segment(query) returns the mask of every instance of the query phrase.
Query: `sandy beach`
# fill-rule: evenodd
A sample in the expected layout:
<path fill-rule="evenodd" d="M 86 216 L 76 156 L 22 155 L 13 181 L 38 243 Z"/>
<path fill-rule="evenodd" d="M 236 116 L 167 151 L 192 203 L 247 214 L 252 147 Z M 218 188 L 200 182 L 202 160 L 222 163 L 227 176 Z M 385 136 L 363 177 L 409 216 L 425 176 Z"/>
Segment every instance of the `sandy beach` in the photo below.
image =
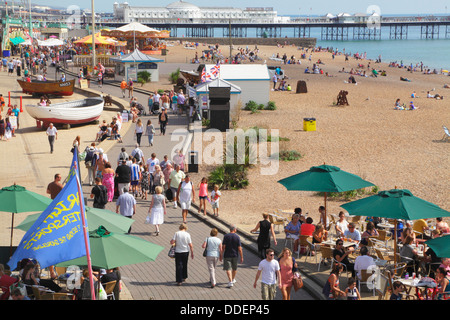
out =
<path fill-rule="evenodd" d="M 411 73 L 404 69 L 389 67 L 388 62 L 378 63 L 368 60 L 356 60 L 351 56 L 347 62 L 343 54 L 333 59 L 330 52 L 313 52 L 311 62 L 304 58 L 301 65 L 282 65 L 294 91 L 271 91 L 269 99 L 276 102 L 277 110 L 251 114 L 248 110 L 241 112 L 237 127 L 244 129 L 255 126 L 268 129 L 278 129 L 281 137 L 291 140 L 280 142 L 280 150 L 296 150 L 304 156 L 298 161 L 280 162 L 278 174 L 270 176 L 262 176 L 257 165 L 249 171 L 249 186 L 244 190 L 222 192 L 220 214 L 222 218 L 248 230 L 253 228 L 263 212 L 271 212 L 278 209 L 289 210 L 300 207 L 317 221 L 318 217 L 318 207 L 323 204 L 323 198 L 312 192 L 300 192 L 288 191 L 276 181 L 324 163 L 339 167 L 343 170 L 356 174 L 378 186 L 380 190 L 398 188 L 410 190 L 414 195 L 436 204 L 447 211 L 450 207 L 449 198 L 450 165 L 448 161 L 449 144 L 440 141 L 444 133 L 442 126 L 449 124 L 450 104 L 447 97 L 450 93 L 450 89 L 444 89 L 444 83 L 450 83 L 450 77 L 443 75 L 428 75 L 417 72 Z M 299 59 L 302 51 L 294 47 L 258 46 L 261 63 L 265 60 L 268 65 L 281 65 L 269 59 L 274 54 L 293 56 Z M 357 70 L 360 62 L 369 75 L 367 65 L 387 72 L 387 76 L 367 77 L 354 75 L 358 85 L 345 83 L 350 74 L 340 72 L 343 67 L 347 73 L 352 69 Z M 175 44 L 169 51 L 166 61 L 184 63 L 194 57 L 196 51 L 184 49 L 182 45 Z M 417 95 L 413 103 L 420 109 L 413 111 L 393 110 L 397 97 L 408 106 L 413 90 Z M 349 106 L 338 107 L 333 105 L 340 90 L 348 91 Z M 162 75 L 158 84 L 150 83 L 144 86 L 152 90 L 172 88 L 167 78 Z M 316 117 L 317 131 L 303 132 L 303 118 Z M 200 165 L 198 173 L 192 173 L 193 181 L 198 182 L 212 170 L 212 166 Z M 338 214 L 344 201 L 328 199 L 328 213 Z M 304 74 L 305 66 L 311 67 L 320 59 L 324 64 L 319 65 L 325 74 Z M 295 94 L 297 80 L 306 80 L 308 93 Z M 427 90 L 444 96 L 443 100 L 426 98 Z M 229 47 L 220 46 L 225 56 L 229 55 Z M 208 46 L 201 44 L 198 48 L 199 55 Z M 411 82 L 400 81 L 400 77 L 407 77 Z M 192 71 L 199 66 L 192 63 Z"/>
<path fill-rule="evenodd" d="M 342 54 L 333 59 L 329 52 L 313 52 L 311 62 L 304 58 L 301 65 L 282 65 L 293 91 L 270 91 L 270 100 L 276 102 L 277 110 L 252 113 L 242 110 L 236 127 L 244 129 L 255 126 L 268 129 L 278 129 L 280 136 L 290 140 L 280 142 L 280 150 L 295 150 L 303 154 L 301 159 L 289 162 L 280 162 L 277 175 L 261 176 L 258 166 L 249 169 L 249 187 L 238 191 L 222 191 L 220 214 L 222 218 L 248 231 L 254 228 L 262 213 L 281 209 L 292 211 L 296 207 L 300 207 L 317 221 L 319 206 L 323 205 L 323 197 L 313 192 L 300 192 L 288 191 L 276 181 L 325 163 L 355 174 L 375 184 L 381 190 L 397 188 L 409 189 L 414 195 L 436 204 L 446 210 L 450 210 L 449 195 L 450 167 L 448 160 L 449 144 L 440 141 L 444 133 L 442 126 L 449 125 L 449 100 L 450 89 L 443 88 L 445 83 L 450 83 L 450 77 L 442 75 L 426 75 L 419 72 L 410 73 L 403 69 L 389 67 L 387 62 L 377 64 L 368 60 L 355 60 L 351 56 L 347 62 Z M 0 163 L 10 166 L 7 171 L 14 173 L 14 181 L 32 186 L 31 190 L 44 194 L 46 185 L 52 180 L 53 173 L 66 167 L 71 159 L 61 159 L 61 163 L 53 164 L 47 156 L 48 144 L 44 131 L 27 136 L 21 135 L 17 139 L 21 139 L 25 149 L 23 153 L 33 158 L 32 162 L 10 161 L 8 146 L 11 142 L 1 142 L 2 154 Z M 293 56 L 299 59 L 302 51 L 294 47 L 258 46 L 261 59 L 269 65 L 281 65 L 269 59 L 274 54 Z M 387 72 L 387 76 L 374 78 L 354 75 L 358 85 L 346 83 L 350 74 L 341 72 L 343 67 L 347 73 L 361 62 L 366 72 L 369 61 L 371 66 Z M 195 56 L 195 52 L 176 43 L 169 47 L 168 56 L 161 56 L 166 62 L 184 64 Z M 151 90 L 169 90 L 173 88 L 166 74 L 160 74 L 160 81 L 147 83 L 143 88 Z M 402 103 L 409 104 L 413 90 L 418 96 L 413 103 L 420 109 L 413 111 L 394 110 L 394 101 L 399 97 Z M 96 125 L 83 126 L 82 145 L 92 141 L 97 129 Z M 208 177 L 213 166 L 200 165 L 198 173 L 191 174 L 194 183 L 199 183 L 202 177 Z M 73 130 L 62 132 L 55 150 L 61 145 L 70 145 L 75 137 Z M 348 91 L 349 106 L 338 107 L 333 105 L 340 90 Z M 303 132 L 303 118 L 316 117 L 317 131 Z M 328 199 L 328 213 L 338 214 L 344 201 Z M 305 66 L 311 68 L 319 59 L 324 63 L 320 65 L 325 74 L 304 74 Z M 2 93 L 13 90 L 16 101 L 20 94 L 18 85 L 8 88 L 6 72 L 2 80 Z M 24 116 L 20 125 L 28 131 L 36 131 L 33 118 Z M 48 175 L 44 177 L 35 177 L 33 165 L 49 166 Z M 295 94 L 297 80 L 306 80 L 308 93 Z M 429 90 L 444 96 L 443 100 L 425 98 Z M 11 177 L 3 175 L 0 181 L 2 185 L 11 185 Z M 111 119 L 112 113 L 105 112 L 99 121 Z M 225 56 L 229 55 L 229 46 L 220 46 Z M 207 49 L 206 44 L 200 44 L 197 51 Z M 411 82 L 400 81 L 400 77 L 407 77 Z M 191 70 L 197 69 L 198 64 L 192 64 Z M 26 103 L 35 102 L 30 98 L 26 98 Z M 140 101 L 143 105 L 147 105 L 146 101 Z"/>

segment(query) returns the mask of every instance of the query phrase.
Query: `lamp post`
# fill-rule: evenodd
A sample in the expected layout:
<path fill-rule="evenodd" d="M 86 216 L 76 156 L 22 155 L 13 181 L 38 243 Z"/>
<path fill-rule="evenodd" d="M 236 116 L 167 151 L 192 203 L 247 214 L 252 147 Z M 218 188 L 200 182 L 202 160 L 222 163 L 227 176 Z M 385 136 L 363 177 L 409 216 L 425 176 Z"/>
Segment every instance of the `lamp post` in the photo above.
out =
<path fill-rule="evenodd" d="M 95 19 L 94 4 L 94 0 L 91 0 L 92 12 L 91 11 L 92 15 L 92 72 L 94 72 L 94 69 L 96 65 L 96 60 L 95 41 Z"/>

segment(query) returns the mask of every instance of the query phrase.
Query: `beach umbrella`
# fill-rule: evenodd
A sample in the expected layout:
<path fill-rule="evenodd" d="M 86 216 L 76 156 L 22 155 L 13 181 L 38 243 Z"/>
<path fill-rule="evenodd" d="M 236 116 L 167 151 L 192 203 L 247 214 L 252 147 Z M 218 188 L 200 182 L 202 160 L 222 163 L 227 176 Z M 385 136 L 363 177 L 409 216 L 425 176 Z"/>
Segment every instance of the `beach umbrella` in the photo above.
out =
<path fill-rule="evenodd" d="M 107 269 L 111 269 L 122 266 L 150 261 L 154 261 L 160 252 L 164 249 L 163 247 L 137 237 L 127 234 L 110 232 L 100 225 L 96 230 L 89 232 L 89 238 L 91 254 L 91 259 L 92 267 Z M 60 263 L 56 266 L 67 267 L 72 265 L 87 266 L 86 256 Z"/>
<path fill-rule="evenodd" d="M 14 214 L 19 213 L 42 211 L 44 211 L 52 201 L 51 199 L 31 191 L 27 190 L 25 187 L 14 184 L 14 185 L 7 187 L 2 188 L 0 191 L 0 211 L 5 212 L 10 212 L 12 215 L 11 228 L 10 251 L 11 256 L 12 254 L 12 244 L 14 225 Z"/>
<path fill-rule="evenodd" d="M 363 188 L 375 185 L 372 183 L 364 180 L 358 176 L 340 169 L 339 167 L 327 165 L 313 166 L 308 170 L 277 181 L 289 190 L 294 191 L 309 191 L 324 192 L 325 211 L 326 211 L 327 193 L 332 192 L 341 192 Z"/>
<path fill-rule="evenodd" d="M 410 220 L 425 219 L 450 216 L 450 212 L 449 212 L 430 202 L 414 196 L 408 189 L 390 189 L 392 190 L 382 191 L 375 195 L 347 203 L 340 206 L 344 209 L 351 215 L 388 218 L 395 219 L 394 227 L 395 231 L 395 252 L 397 252 L 397 219 Z"/>
<path fill-rule="evenodd" d="M 450 258 L 450 235 L 444 235 L 446 236 L 439 237 L 429 240 L 425 242 L 435 253 L 438 257 L 443 258 Z"/>
<path fill-rule="evenodd" d="M 87 222 L 90 231 L 94 230 L 90 226 L 97 228 L 97 226 L 102 225 L 110 231 L 113 232 L 126 233 L 134 222 L 134 220 L 125 217 L 109 210 L 89 207 L 85 207 Z M 22 222 L 15 228 L 25 231 L 27 231 L 34 223 L 37 220 L 41 213 L 30 215 Z"/>

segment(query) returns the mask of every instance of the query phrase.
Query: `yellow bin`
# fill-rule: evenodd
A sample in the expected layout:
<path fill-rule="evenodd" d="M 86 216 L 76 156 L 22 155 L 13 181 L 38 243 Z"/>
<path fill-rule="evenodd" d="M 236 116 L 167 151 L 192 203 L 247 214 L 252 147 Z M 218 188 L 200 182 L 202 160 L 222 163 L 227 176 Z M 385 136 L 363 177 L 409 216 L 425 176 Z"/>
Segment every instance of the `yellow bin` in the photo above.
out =
<path fill-rule="evenodd" d="M 314 118 L 304 118 L 303 121 L 303 130 L 306 131 L 316 131 L 316 119 Z"/>

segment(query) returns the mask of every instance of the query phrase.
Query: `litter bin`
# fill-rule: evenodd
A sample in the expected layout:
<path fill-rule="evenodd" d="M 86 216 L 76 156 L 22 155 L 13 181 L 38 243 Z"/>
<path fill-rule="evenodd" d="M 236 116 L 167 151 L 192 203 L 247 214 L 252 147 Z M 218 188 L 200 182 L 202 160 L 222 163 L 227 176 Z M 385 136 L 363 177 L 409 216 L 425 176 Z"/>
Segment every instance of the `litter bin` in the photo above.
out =
<path fill-rule="evenodd" d="M 306 131 L 316 131 L 316 119 L 314 118 L 304 118 L 303 121 L 303 130 Z"/>
<path fill-rule="evenodd" d="M 198 173 L 198 152 L 196 151 L 191 151 L 190 154 L 190 159 L 188 167 L 190 173 Z"/>

